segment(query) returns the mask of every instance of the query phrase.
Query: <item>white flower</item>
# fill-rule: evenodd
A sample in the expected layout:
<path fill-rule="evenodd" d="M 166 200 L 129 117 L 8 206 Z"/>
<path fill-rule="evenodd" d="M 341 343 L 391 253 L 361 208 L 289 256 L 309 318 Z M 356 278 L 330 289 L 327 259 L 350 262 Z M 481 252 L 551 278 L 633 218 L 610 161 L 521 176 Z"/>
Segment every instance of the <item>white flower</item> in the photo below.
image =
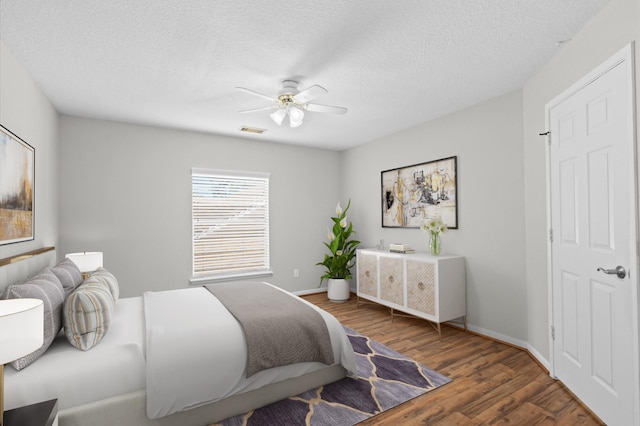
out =
<path fill-rule="evenodd" d="M 336 215 L 338 216 L 342 215 L 342 211 L 343 211 L 341 206 L 340 203 L 339 201 L 336 207 Z"/>
<path fill-rule="evenodd" d="M 345 215 L 345 219 L 344 217 L 340 222 L 340 226 L 343 228 L 346 228 L 347 224 L 347 220 Z"/>
<path fill-rule="evenodd" d="M 337 250 L 336 253 L 337 256 L 341 256 L 343 253 L 343 251 L 341 250 Z"/>
<path fill-rule="evenodd" d="M 336 238 L 333 232 L 327 228 L 327 236 L 329 240 L 330 241 L 332 241 Z"/>
<path fill-rule="evenodd" d="M 432 233 L 436 234 L 443 233 L 448 229 L 446 225 L 439 216 L 429 218 L 423 221 L 420 226 L 423 231 Z"/>

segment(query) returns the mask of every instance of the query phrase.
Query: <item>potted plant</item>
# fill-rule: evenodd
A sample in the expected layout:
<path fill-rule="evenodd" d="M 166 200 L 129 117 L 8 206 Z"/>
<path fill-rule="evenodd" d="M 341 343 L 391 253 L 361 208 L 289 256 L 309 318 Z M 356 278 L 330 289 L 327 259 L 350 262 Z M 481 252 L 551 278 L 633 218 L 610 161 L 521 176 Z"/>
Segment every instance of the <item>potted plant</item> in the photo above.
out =
<path fill-rule="evenodd" d="M 326 267 L 326 272 L 321 277 L 320 286 L 325 279 L 328 280 L 328 298 L 333 301 L 343 301 L 348 300 L 350 295 L 348 280 L 352 278 L 351 269 L 354 266 L 357 246 L 361 243 L 358 241 L 350 238 L 352 233 L 355 233 L 352 224 L 348 222 L 346 214 L 350 206 L 350 199 L 347 206 L 343 211 L 339 202 L 336 207 L 336 216 L 332 217 L 333 225 L 332 229 L 327 229 L 327 234 L 329 241 L 324 243 L 331 253 L 325 255 L 323 261 L 316 264 Z"/>

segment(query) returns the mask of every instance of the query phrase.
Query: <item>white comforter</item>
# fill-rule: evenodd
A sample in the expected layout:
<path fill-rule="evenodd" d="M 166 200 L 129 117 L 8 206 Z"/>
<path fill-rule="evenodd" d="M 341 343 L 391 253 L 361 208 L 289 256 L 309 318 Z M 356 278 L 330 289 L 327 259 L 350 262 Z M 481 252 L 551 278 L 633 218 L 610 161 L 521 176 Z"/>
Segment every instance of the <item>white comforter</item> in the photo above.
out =
<path fill-rule="evenodd" d="M 144 293 L 145 315 L 147 331 L 146 347 L 147 417 L 157 418 L 219 400 L 235 394 L 259 388 L 265 385 L 319 370 L 327 366 L 321 363 L 307 362 L 265 370 L 246 378 L 247 350 L 242 330 L 238 322 L 216 298 L 203 287 L 157 292 Z M 334 357 L 352 376 L 356 373 L 355 357 L 352 347 L 340 323 L 330 314 L 301 299 L 319 312 L 327 324 L 334 352 Z"/>

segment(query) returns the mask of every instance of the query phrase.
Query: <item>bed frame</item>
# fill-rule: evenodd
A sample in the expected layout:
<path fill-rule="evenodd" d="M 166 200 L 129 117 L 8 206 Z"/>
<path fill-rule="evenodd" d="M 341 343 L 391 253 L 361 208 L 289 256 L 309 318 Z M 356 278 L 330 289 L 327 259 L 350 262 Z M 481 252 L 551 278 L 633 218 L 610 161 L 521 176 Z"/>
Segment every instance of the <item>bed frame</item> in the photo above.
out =
<path fill-rule="evenodd" d="M 266 386 L 262 388 L 233 396 L 223 400 L 161 418 L 152 420 L 146 417 L 146 392 L 141 390 L 96 401 L 79 406 L 59 410 L 59 426 L 83 426 L 89 424 L 96 426 L 111 426 L 115 424 L 125 426 L 156 426 L 191 425 L 196 426 L 209 425 L 306 391 L 342 379 L 346 374 L 346 370 L 340 365 L 334 365 L 312 373 Z M 56 265 L 56 252 L 52 246 L 0 260 L 0 295 L 8 285 L 25 281 L 45 267 Z"/>
<path fill-rule="evenodd" d="M 0 294 L 2 294 L 7 286 L 12 284 L 21 283 L 37 273 L 42 269 L 48 266 L 54 266 L 56 259 L 55 247 L 46 247 L 1 259 L 0 260 Z"/>

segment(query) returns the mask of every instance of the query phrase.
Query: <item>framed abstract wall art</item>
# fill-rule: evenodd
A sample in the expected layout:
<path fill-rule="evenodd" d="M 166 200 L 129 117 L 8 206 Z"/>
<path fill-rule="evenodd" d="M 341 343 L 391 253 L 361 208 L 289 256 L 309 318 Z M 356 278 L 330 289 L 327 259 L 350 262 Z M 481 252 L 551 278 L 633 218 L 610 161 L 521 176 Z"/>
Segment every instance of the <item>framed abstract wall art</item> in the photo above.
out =
<path fill-rule="evenodd" d="M 35 149 L 3 126 L 0 125 L 0 245 L 26 241 L 34 239 L 34 207 Z"/>
<path fill-rule="evenodd" d="M 423 219 L 440 216 L 449 229 L 458 229 L 457 200 L 457 156 L 447 158 L 381 172 L 382 204 L 382 227 L 418 228 Z"/>

